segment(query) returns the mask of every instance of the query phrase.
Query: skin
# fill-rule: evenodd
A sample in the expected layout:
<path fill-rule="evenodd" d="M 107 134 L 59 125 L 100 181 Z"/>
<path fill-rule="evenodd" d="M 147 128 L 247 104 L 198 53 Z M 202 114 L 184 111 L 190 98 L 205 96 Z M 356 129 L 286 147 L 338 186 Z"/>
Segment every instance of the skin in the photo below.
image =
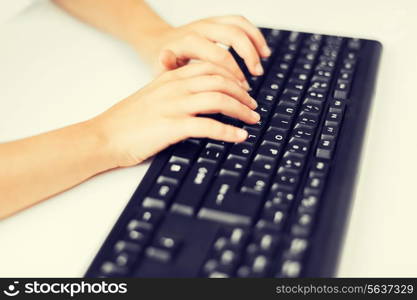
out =
<path fill-rule="evenodd" d="M 218 17 L 200 20 L 180 27 L 173 27 L 164 22 L 144 1 L 124 0 L 54 0 L 56 4 L 83 21 L 128 42 L 154 69 L 158 76 L 150 83 L 132 95 L 121 101 L 101 114 L 83 122 L 35 136 L 12 142 L 0 144 L 0 220 L 72 187 L 99 173 L 116 168 L 136 165 L 170 145 L 190 137 L 210 138 L 230 142 L 243 142 L 247 137 L 247 131 L 210 119 L 196 116 L 200 114 L 219 113 L 253 124 L 259 120 L 259 115 L 252 110 L 258 106 L 246 91 L 248 87 L 242 73 L 228 51 L 217 46 L 215 42 L 233 46 L 237 52 L 244 60 L 252 74 L 259 75 L 264 71 L 259 66 L 260 57 L 270 55 L 265 41 L 258 29 L 243 17 L 235 16 Z M 190 59 L 198 60 L 198 63 L 189 63 Z"/>

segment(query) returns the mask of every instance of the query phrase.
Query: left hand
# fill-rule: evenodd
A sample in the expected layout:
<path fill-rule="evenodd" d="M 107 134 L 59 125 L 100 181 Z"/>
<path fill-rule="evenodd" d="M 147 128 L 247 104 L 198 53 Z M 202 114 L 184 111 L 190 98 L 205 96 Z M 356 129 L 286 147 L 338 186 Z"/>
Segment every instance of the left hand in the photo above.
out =
<path fill-rule="evenodd" d="M 256 75 L 262 75 L 264 71 L 260 62 L 260 57 L 268 57 L 271 53 L 262 34 L 258 28 L 245 18 L 241 16 L 222 16 L 203 19 L 178 27 L 171 27 L 165 28 L 153 36 L 149 42 L 153 45 L 152 63 L 155 67 L 157 72 L 162 72 L 180 67 L 188 63 L 190 59 L 195 59 L 210 62 L 221 66 L 231 71 L 242 84 L 246 85 L 247 83 L 243 74 L 236 62 L 228 50 L 218 46 L 214 43 L 220 43 L 232 47 L 244 61 L 251 74 Z"/>

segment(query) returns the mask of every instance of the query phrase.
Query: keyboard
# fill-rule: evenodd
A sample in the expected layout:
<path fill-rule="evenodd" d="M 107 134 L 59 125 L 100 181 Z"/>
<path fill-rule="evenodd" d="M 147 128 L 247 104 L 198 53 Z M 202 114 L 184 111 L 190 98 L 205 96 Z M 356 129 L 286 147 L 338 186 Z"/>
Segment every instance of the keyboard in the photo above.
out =
<path fill-rule="evenodd" d="M 234 144 L 210 139 L 189 139 L 172 146 L 158 154 L 87 271 L 86 277 L 207 277 L 216 278 L 239 277 L 334 277 L 348 217 L 363 138 L 382 46 L 379 42 L 361 39 L 261 28 L 273 55 L 262 60 L 265 76 L 251 76 L 241 60 L 234 51 L 230 50 L 244 72 L 251 87 L 250 93 L 258 102 L 257 112 L 261 115 L 260 121 L 253 126 L 220 114 L 209 116 L 221 121 L 246 129 L 249 134 L 246 141 Z"/>

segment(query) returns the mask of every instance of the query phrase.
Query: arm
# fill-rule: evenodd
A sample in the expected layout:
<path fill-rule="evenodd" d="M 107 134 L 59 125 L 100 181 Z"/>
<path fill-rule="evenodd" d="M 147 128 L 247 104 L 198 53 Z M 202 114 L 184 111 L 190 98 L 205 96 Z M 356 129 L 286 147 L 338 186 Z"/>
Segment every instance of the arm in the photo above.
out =
<path fill-rule="evenodd" d="M 95 132 L 90 122 L 84 122 L 46 133 L 13 142 L 0 144 L 0 189 L 1 193 L 0 200 L 0 219 L 49 197 L 73 186 L 100 172 L 113 168 L 106 143 Z"/>
<path fill-rule="evenodd" d="M 191 59 L 197 59 L 211 62 L 227 68 L 246 86 L 245 77 L 230 53 L 226 50 L 217 46 L 212 42 L 217 42 L 233 47 L 244 60 L 248 68 L 253 75 L 261 75 L 263 71 L 260 61 L 260 56 L 265 57 L 270 56 L 270 51 L 260 31 L 244 17 L 238 16 L 230 16 L 214 17 L 200 20 L 178 27 L 172 27 L 163 20 L 142 0 L 54 0 L 54 2 L 73 15 L 82 20 L 129 43 L 159 72 L 174 69 L 185 64 Z"/>
<path fill-rule="evenodd" d="M 65 10 L 81 20 L 130 44 L 148 61 L 152 60 L 155 46 L 148 42 L 154 36 L 158 36 L 163 32 L 172 28 L 172 27 L 157 15 L 144 1 L 138 0 L 52 0 Z"/>
<path fill-rule="evenodd" d="M 246 139 L 247 131 L 206 118 L 196 117 L 196 114 L 221 113 L 252 124 L 259 121 L 259 115 L 251 110 L 256 109 L 256 103 L 240 85 L 228 70 L 209 63 L 199 63 L 189 65 L 163 74 L 142 89 L 90 120 L 36 136 L 13 142 L 0 144 L 0 219 L 10 215 L 78 184 L 94 175 L 113 168 L 131 166 L 139 163 L 170 145 L 190 137 L 205 137 L 232 142 L 240 142 Z"/>

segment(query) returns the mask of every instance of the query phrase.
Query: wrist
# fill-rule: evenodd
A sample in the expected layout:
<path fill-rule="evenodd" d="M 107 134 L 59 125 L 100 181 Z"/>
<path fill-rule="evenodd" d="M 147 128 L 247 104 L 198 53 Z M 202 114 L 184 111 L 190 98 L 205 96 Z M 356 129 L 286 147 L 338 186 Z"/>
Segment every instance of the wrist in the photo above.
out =
<path fill-rule="evenodd" d="M 159 55 L 161 48 L 163 45 L 166 38 L 169 34 L 174 28 L 174 27 L 166 23 L 161 24 L 154 26 L 151 28 L 142 30 L 141 33 L 135 36 L 130 43 L 139 55 L 146 61 L 151 64 L 155 63 Z"/>
<path fill-rule="evenodd" d="M 118 167 L 115 152 L 112 146 L 110 138 L 105 134 L 100 125 L 96 120 L 96 118 L 80 123 L 83 138 L 82 138 L 85 142 L 88 153 L 92 153 L 91 160 L 95 162 L 93 167 L 97 173 L 102 172 L 113 169 Z"/>

